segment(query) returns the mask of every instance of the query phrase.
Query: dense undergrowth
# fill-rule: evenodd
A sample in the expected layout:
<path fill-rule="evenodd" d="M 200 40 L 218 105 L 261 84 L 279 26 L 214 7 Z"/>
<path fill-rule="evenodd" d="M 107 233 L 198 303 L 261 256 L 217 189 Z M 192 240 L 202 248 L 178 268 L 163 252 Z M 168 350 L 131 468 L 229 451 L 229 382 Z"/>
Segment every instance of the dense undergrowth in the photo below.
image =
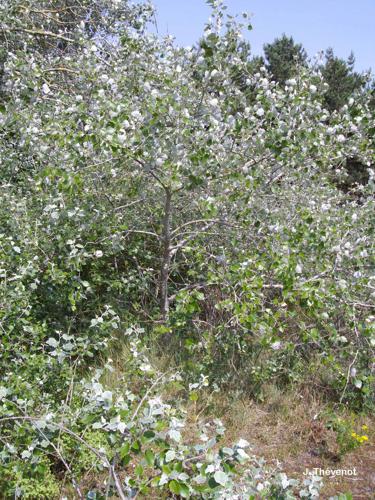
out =
<path fill-rule="evenodd" d="M 373 410 L 375 326 L 374 317 L 374 113 L 368 88 L 357 92 L 340 111 L 329 112 L 322 101 L 327 88 L 318 66 L 302 67 L 298 75 L 281 86 L 262 68 L 254 74 L 249 63 L 250 49 L 241 34 L 244 26 L 226 14 L 219 2 L 213 2 L 212 17 L 199 43 L 192 48 L 178 48 L 170 38 L 160 39 L 146 31 L 153 14 L 149 5 L 131 5 L 124 1 L 58 2 L 3 0 L 0 10 L 5 56 L 0 114 L 1 195 L 0 214 L 0 326 L 1 330 L 0 441 L 0 491 L 3 498 L 179 498 L 318 498 L 321 478 L 291 479 L 280 468 L 265 464 L 255 448 L 240 435 L 228 444 L 222 419 L 217 419 L 217 400 L 224 397 L 230 407 L 243 398 L 265 404 L 271 392 L 318 397 L 324 412 L 316 420 L 337 437 L 336 459 L 366 442 L 368 435 L 357 423 L 357 416 Z M 352 165 L 361 165 L 358 176 Z M 192 425 L 191 406 L 196 409 Z"/>

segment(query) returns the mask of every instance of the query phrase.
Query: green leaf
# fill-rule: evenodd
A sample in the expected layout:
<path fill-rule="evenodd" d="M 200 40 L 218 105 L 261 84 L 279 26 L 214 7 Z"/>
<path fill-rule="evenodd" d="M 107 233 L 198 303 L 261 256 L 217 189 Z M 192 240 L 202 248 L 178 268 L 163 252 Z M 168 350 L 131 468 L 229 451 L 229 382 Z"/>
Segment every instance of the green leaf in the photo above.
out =
<path fill-rule="evenodd" d="M 152 440 L 155 436 L 156 435 L 155 432 L 154 432 L 150 430 L 144 432 L 143 437 L 144 437 L 146 441 L 148 441 Z"/>
<path fill-rule="evenodd" d="M 139 453 L 141 449 L 141 444 L 139 440 L 138 440 L 134 442 L 131 447 L 131 450 L 136 453 Z"/>
<path fill-rule="evenodd" d="M 121 458 L 121 462 L 123 466 L 127 466 L 130 463 L 131 459 L 131 455 L 129 454 L 127 455 L 122 455 Z"/>
<path fill-rule="evenodd" d="M 151 450 L 147 450 L 145 454 L 145 459 L 147 463 L 150 467 L 154 464 L 155 457 L 153 452 Z"/>
<path fill-rule="evenodd" d="M 177 495 L 180 495 L 181 490 L 181 486 L 180 485 L 176 480 L 173 480 L 169 482 L 169 485 L 168 485 L 171 492 Z"/>
<path fill-rule="evenodd" d="M 189 498 L 190 496 L 190 490 L 187 484 L 183 483 L 179 483 L 180 487 L 180 495 L 185 498 Z"/>
<path fill-rule="evenodd" d="M 142 476 L 144 471 L 144 470 L 141 464 L 138 464 L 135 468 L 135 474 L 138 476 Z"/>
<path fill-rule="evenodd" d="M 210 489 L 215 489 L 219 486 L 219 482 L 218 484 L 212 476 L 208 481 L 208 486 L 209 484 Z"/>

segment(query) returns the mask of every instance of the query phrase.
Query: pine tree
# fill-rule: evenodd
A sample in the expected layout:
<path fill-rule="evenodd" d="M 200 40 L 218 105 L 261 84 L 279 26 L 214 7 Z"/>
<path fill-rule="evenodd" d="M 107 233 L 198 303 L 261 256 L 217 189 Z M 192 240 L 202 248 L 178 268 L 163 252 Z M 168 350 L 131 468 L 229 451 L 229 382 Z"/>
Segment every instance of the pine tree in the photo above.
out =
<path fill-rule="evenodd" d="M 325 55 L 326 60 L 324 65 L 322 68 L 322 74 L 326 82 L 329 86 L 329 89 L 325 95 L 325 104 L 330 111 L 340 109 L 347 101 L 354 91 L 359 89 L 365 85 L 365 78 L 358 73 L 354 71 L 355 59 L 354 55 L 352 52 L 346 61 L 345 60 L 335 56 L 332 48 L 328 48 Z"/>
<path fill-rule="evenodd" d="M 296 74 L 298 66 L 306 65 L 307 58 L 307 54 L 301 44 L 295 43 L 292 37 L 288 37 L 284 33 L 281 38 L 275 39 L 273 43 L 264 45 L 264 51 L 266 59 L 266 66 L 277 82 L 284 84 L 289 79 Z"/>

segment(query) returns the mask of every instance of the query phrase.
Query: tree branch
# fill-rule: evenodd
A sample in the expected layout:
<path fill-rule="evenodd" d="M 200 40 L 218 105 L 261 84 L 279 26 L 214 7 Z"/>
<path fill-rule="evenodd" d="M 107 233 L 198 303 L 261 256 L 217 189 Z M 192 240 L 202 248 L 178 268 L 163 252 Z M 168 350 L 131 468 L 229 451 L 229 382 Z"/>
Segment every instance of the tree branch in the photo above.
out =
<path fill-rule="evenodd" d="M 62 35 L 47 31 L 35 29 L 35 30 L 24 28 L 16 28 L 12 30 L 4 30 L 7 32 L 17 31 L 26 33 L 30 34 L 34 36 L 41 36 L 53 38 L 65 41 L 71 43 L 75 43 L 75 40 L 69 38 Z"/>

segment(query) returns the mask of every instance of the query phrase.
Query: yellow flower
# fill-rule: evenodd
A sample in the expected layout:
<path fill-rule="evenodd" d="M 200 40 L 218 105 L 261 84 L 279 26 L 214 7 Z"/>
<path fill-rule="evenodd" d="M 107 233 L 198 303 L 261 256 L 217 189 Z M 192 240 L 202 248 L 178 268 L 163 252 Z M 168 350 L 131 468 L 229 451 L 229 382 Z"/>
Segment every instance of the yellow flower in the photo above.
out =
<path fill-rule="evenodd" d="M 364 435 L 362 437 L 361 435 L 361 440 L 364 441 L 368 441 L 368 436 Z"/>
<path fill-rule="evenodd" d="M 368 426 L 366 425 L 362 425 L 362 430 L 368 430 Z"/>

